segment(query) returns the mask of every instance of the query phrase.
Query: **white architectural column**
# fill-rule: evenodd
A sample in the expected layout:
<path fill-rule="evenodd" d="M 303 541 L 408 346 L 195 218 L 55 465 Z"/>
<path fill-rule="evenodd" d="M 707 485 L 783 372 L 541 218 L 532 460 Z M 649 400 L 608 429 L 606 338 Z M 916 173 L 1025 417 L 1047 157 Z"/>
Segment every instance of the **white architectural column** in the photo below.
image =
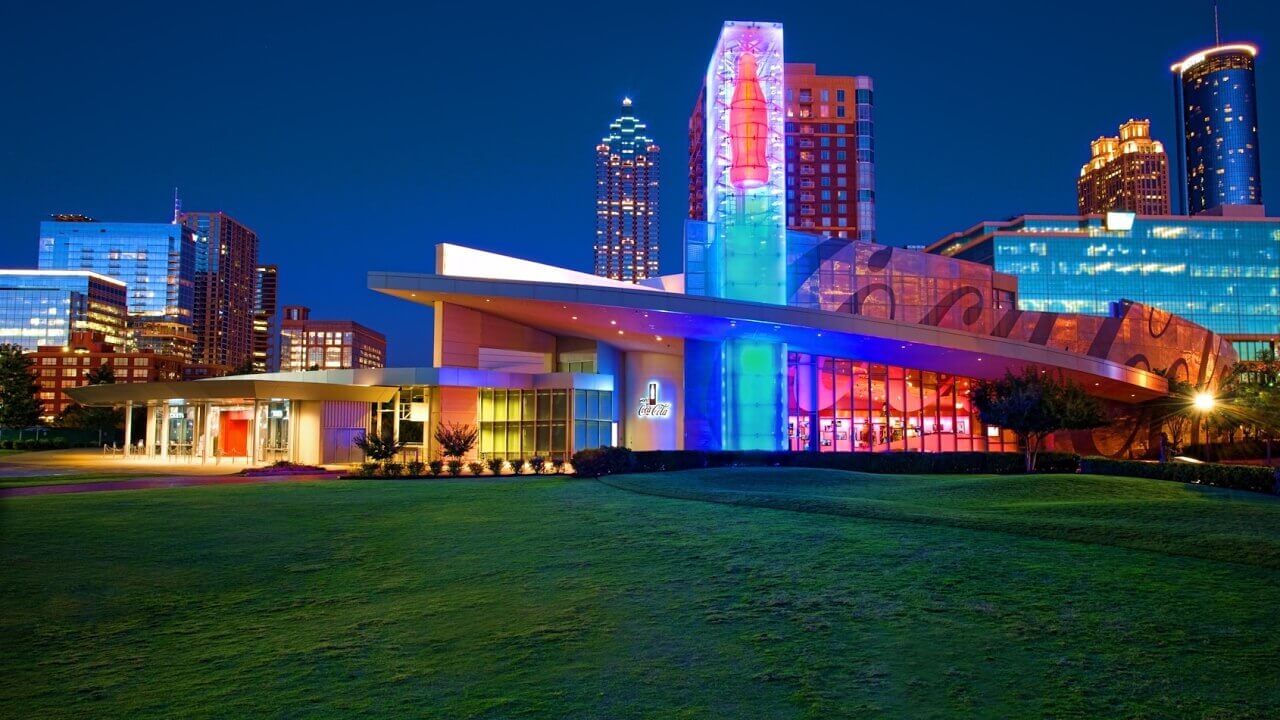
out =
<path fill-rule="evenodd" d="M 128 400 L 125 404 L 124 432 L 123 455 L 127 457 L 131 455 L 132 420 L 133 402 Z"/>
<path fill-rule="evenodd" d="M 152 401 L 148 401 L 146 408 L 146 417 L 145 428 L 146 426 L 144 456 L 153 456 L 157 436 L 156 417 L 157 408 L 156 403 Z"/>
<path fill-rule="evenodd" d="M 252 466 L 258 461 L 258 426 L 262 409 L 262 403 L 256 397 L 253 401 L 253 411 L 251 414 L 251 426 L 249 432 L 249 438 L 247 452 L 247 465 Z"/>
<path fill-rule="evenodd" d="M 159 417 L 158 421 L 160 425 L 158 429 L 158 433 L 160 448 L 160 456 L 167 459 L 169 455 L 170 426 L 169 415 L 169 405 L 167 400 L 160 405 Z"/>

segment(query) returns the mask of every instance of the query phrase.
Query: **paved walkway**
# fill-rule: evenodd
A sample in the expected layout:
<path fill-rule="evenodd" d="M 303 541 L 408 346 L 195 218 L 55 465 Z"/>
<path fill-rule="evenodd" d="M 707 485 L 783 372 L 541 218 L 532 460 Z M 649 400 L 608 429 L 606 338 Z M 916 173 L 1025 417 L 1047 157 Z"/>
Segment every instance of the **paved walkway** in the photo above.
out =
<path fill-rule="evenodd" d="M 9 488 L 0 488 L 0 497 L 38 496 L 45 495 L 110 491 L 168 488 L 214 485 L 230 485 L 260 483 L 305 482 L 338 478 L 337 472 L 327 474 L 276 476 L 192 476 L 152 477 L 91 482 L 25 486 Z"/>

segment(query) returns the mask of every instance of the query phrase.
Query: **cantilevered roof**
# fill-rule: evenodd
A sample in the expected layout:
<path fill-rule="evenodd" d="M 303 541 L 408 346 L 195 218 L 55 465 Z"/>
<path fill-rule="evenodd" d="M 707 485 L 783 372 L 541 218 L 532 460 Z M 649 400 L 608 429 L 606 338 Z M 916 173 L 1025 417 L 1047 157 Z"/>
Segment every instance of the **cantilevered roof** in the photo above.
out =
<path fill-rule="evenodd" d="M 298 382 L 256 379 L 252 376 L 233 376 L 231 377 L 182 382 L 119 383 L 68 388 L 63 391 L 79 404 L 93 406 L 118 405 L 123 403 L 173 399 L 206 400 L 269 399 L 353 401 L 368 402 L 386 402 L 392 400 L 398 387 L 366 386 L 310 382 Z"/>
<path fill-rule="evenodd" d="M 368 281 L 370 289 L 424 305 L 443 300 L 558 335 L 598 339 L 627 351 L 683 354 L 683 340 L 717 340 L 739 337 L 787 343 L 789 350 L 897 365 L 978 378 L 995 378 L 1027 366 L 1059 369 L 1097 395 L 1133 403 L 1167 394 L 1167 380 L 1150 372 L 1105 359 L 1017 340 L 933 326 L 806 308 L 748 302 L 626 287 L 609 287 L 543 280 L 535 276 L 520 280 L 390 272 L 370 272 Z"/>

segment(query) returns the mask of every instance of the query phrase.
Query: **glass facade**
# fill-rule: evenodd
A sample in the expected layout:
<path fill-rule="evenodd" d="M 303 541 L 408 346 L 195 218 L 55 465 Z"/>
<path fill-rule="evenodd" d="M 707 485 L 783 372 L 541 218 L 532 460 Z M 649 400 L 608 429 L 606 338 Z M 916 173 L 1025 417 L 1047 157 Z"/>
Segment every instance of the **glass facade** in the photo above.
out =
<path fill-rule="evenodd" d="M 1203 51 L 1174 66 L 1176 117 L 1182 141 L 1179 148 L 1179 170 L 1183 174 L 1181 192 L 1184 212 L 1193 214 L 1221 205 L 1262 205 L 1255 79 L 1255 48 L 1247 45 L 1230 45 Z"/>
<path fill-rule="evenodd" d="M 520 389 L 480 388 L 479 393 L 479 452 L 483 458 L 530 458 L 536 455 L 546 458 L 568 458 L 574 451 L 613 443 L 613 393 L 609 391 L 554 389 L 524 390 Z"/>
<path fill-rule="evenodd" d="M 101 333 L 105 342 L 120 346 L 125 342 L 126 318 L 126 285 L 113 279 L 85 271 L 3 270 L 0 274 L 0 342 L 21 345 L 25 351 L 34 351 L 40 346 L 67 346 L 74 330 Z"/>
<path fill-rule="evenodd" d="M 824 452 L 949 451 L 1017 451 L 1014 434 L 982 423 L 968 399 L 972 380 L 956 376 L 876 363 L 791 352 L 787 359 L 788 431 L 790 450 L 808 450 L 815 434 L 817 449 Z"/>
<path fill-rule="evenodd" d="M 126 284 L 128 312 L 130 316 L 192 325 L 196 252 L 192 232 L 180 225 L 155 223 L 79 222 L 47 221 L 40 224 L 38 265 L 40 269 L 59 270 L 88 270 L 120 280 Z"/>
<path fill-rule="evenodd" d="M 1103 217 L 1024 217 L 996 227 L 986 225 L 936 244 L 930 251 L 989 264 L 997 271 L 1018 276 L 1018 304 L 1022 310 L 1107 315 L 1112 302 L 1123 299 L 1141 302 L 1175 314 L 1223 335 L 1275 335 L 1280 332 L 1280 220 L 1237 220 L 1209 217 L 1135 218 L 1131 230 L 1109 229 Z"/>

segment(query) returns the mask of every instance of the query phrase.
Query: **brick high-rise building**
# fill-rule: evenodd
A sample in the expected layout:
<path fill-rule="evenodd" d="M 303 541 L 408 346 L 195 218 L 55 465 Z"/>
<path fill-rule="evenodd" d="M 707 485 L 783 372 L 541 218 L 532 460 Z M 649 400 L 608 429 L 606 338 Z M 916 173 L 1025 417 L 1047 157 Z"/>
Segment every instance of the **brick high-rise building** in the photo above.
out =
<path fill-rule="evenodd" d="M 259 241 L 255 232 L 224 213 L 220 212 L 182 212 L 180 222 L 194 233 L 197 245 L 196 280 L 193 324 L 196 337 L 194 363 L 220 367 L 229 370 L 251 364 L 253 356 L 253 322 L 255 303 L 255 288 Z"/>
<path fill-rule="evenodd" d="M 253 325 L 253 365 L 255 372 L 274 372 L 279 370 L 279 334 L 278 293 L 278 266 L 273 263 L 256 267 L 255 286 L 255 301 Z"/>
<path fill-rule="evenodd" d="M 596 148 L 596 233 L 594 249 L 595 274 L 613 279 L 635 282 L 658 275 L 659 262 L 659 234 L 658 203 L 660 147 L 645 135 L 646 126 L 634 116 L 631 99 L 624 97 L 620 117 L 611 123 L 609 132 Z"/>
<path fill-rule="evenodd" d="M 173 381 L 180 380 L 185 360 L 180 356 L 141 351 L 129 351 L 107 341 L 102 333 L 87 331 L 73 331 L 67 343 L 56 345 L 42 345 L 28 354 L 31 358 L 39 387 L 38 397 L 44 408 L 42 418 L 48 422 L 57 417 L 73 402 L 62 390 L 88 385 L 90 373 L 105 365 L 111 368 L 116 383 L 139 383 Z"/>
<path fill-rule="evenodd" d="M 873 83 L 870 77 L 819 75 L 814 64 L 788 62 L 785 66 L 786 105 L 787 211 L 787 228 L 836 237 L 872 241 L 875 237 Z"/>
<path fill-rule="evenodd" d="M 1151 138 L 1149 120 L 1131 120 L 1120 126 L 1118 137 L 1100 137 L 1091 143 L 1091 159 L 1081 169 L 1077 185 L 1078 212 L 1082 215 L 1100 214 L 1112 211 L 1126 211 L 1144 215 L 1167 215 L 1171 213 L 1169 162 L 1162 143 Z"/>
<path fill-rule="evenodd" d="M 875 199 L 873 85 L 871 77 L 820 75 L 813 63 L 786 63 L 784 73 L 786 116 L 785 128 L 787 193 L 787 229 L 872 242 L 875 238 Z M 690 120 L 690 197 L 689 218 L 706 221 L 706 206 L 705 87 L 700 92 Z"/>
<path fill-rule="evenodd" d="M 339 369 L 384 368 L 386 357 L 386 340 L 383 334 L 350 320 L 322 320 L 310 318 L 310 308 L 302 306 L 285 306 L 282 310 L 280 364 L 280 370 L 286 372 Z"/>

